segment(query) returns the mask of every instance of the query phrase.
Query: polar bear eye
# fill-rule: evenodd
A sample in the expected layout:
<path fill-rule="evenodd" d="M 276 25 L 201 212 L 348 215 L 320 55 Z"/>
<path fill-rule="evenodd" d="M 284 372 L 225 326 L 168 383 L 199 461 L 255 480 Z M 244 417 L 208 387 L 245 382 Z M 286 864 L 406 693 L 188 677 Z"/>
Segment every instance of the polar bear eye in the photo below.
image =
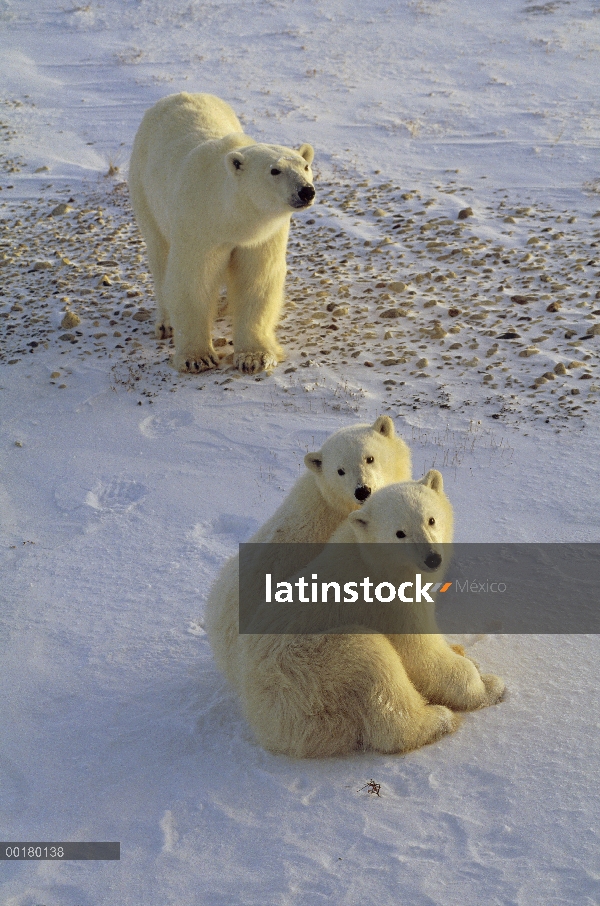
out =
<path fill-rule="evenodd" d="M 338 474 L 341 476 L 345 475 L 345 470 L 341 468 L 339 469 L 338 470 Z"/>
<path fill-rule="evenodd" d="M 272 167 L 270 172 L 272 176 L 277 176 L 281 174 L 281 170 L 277 169 L 278 168 Z"/>
<path fill-rule="evenodd" d="M 397 537 L 401 539 L 406 537 L 406 533 L 400 530 L 396 532 L 396 537 Z"/>
<path fill-rule="evenodd" d="M 430 517 L 428 521 L 430 526 L 436 525 L 435 524 L 435 519 L 434 517 Z"/>
<path fill-rule="evenodd" d="M 366 457 L 366 462 L 367 464 L 371 464 L 374 462 L 374 458 L 373 456 L 370 456 Z"/>
<path fill-rule="evenodd" d="M 309 165 L 306 165 L 305 168 L 304 168 L 306 172 L 308 172 L 310 168 L 309 169 Z"/>

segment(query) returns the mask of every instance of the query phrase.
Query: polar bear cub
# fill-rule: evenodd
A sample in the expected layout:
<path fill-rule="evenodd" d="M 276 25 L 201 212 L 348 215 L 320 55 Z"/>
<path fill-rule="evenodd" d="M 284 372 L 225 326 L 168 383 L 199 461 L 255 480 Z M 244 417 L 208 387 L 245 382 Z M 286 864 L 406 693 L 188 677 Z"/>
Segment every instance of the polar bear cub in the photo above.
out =
<path fill-rule="evenodd" d="M 394 423 L 388 416 L 380 416 L 372 425 L 361 424 L 340 429 L 327 439 L 319 451 L 307 453 L 304 459 L 307 470 L 297 481 L 276 512 L 249 540 L 254 543 L 325 543 L 350 513 L 358 508 L 379 488 L 391 483 L 411 479 L 411 457 L 409 447 L 395 434 Z M 239 558 L 237 554 L 226 562 L 211 591 L 207 602 L 204 622 L 217 665 L 233 685 L 237 684 L 237 657 L 239 638 Z"/>
<path fill-rule="evenodd" d="M 175 352 L 172 363 L 179 371 L 200 372 L 219 364 L 210 336 L 221 287 L 226 284 L 228 305 L 233 320 L 234 362 L 239 370 L 251 373 L 274 367 L 283 354 L 274 334 L 282 306 L 286 263 L 286 250 L 291 213 L 311 206 L 315 197 L 311 168 L 314 152 L 310 144 L 302 144 L 297 151 L 278 145 L 257 143 L 245 134 L 232 108 L 213 95 L 180 93 L 163 98 L 145 114 L 134 140 L 129 173 L 129 185 L 135 216 L 146 243 L 157 303 L 156 337 L 174 336 Z"/>
<path fill-rule="evenodd" d="M 456 729 L 461 719 L 449 709 L 468 710 L 499 701 L 505 686 L 498 677 L 480 675 L 473 662 L 451 650 L 442 637 L 431 633 L 432 613 L 424 615 L 421 603 L 408 613 L 407 635 L 391 636 L 376 634 L 355 624 L 346 628 L 342 621 L 336 634 L 286 634 L 240 635 L 239 642 L 237 690 L 246 716 L 259 742 L 267 749 L 295 757 L 318 757 L 347 754 L 360 748 L 386 753 L 400 753 L 423 746 Z M 413 541 L 423 550 L 423 563 L 416 567 L 437 571 L 444 565 L 437 546 L 452 541 L 452 509 L 443 489 L 442 474 L 432 469 L 421 481 L 389 485 L 372 494 L 361 510 L 352 513 L 330 540 L 330 544 L 358 543 L 366 574 L 377 565 L 381 542 L 398 545 L 399 574 L 393 578 L 402 581 L 402 545 Z M 308 568 L 318 576 L 319 557 Z M 414 578 L 415 562 L 410 565 Z"/>

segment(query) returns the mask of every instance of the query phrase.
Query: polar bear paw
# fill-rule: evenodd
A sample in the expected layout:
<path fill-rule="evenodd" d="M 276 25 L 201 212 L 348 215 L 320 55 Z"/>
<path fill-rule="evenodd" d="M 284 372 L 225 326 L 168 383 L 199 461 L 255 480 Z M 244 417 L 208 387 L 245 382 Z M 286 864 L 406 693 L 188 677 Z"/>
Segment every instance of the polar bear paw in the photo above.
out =
<path fill-rule="evenodd" d="M 496 704 L 502 700 L 505 694 L 506 689 L 504 681 L 498 676 L 491 674 L 482 674 L 481 679 L 485 687 L 485 699 L 481 706 L 482 707 Z"/>
<path fill-rule="evenodd" d="M 167 339 L 173 337 L 173 328 L 169 325 L 163 322 L 158 322 L 155 326 L 155 337 L 159 339 Z"/>
<path fill-rule="evenodd" d="M 274 369 L 278 362 L 277 356 L 270 352 L 239 352 L 234 354 L 234 366 L 241 372 L 249 374 L 253 374 L 263 371 L 270 371 Z"/>
<path fill-rule="evenodd" d="M 189 354 L 177 354 L 172 357 L 171 363 L 174 368 L 180 372 L 185 373 L 200 373 L 218 367 L 219 361 L 214 351 L 208 351 L 205 353 L 193 355 Z"/>
<path fill-rule="evenodd" d="M 441 705 L 431 705 L 426 707 L 426 718 L 422 730 L 422 737 L 417 741 L 417 745 L 422 745 L 431 743 L 436 741 L 445 735 L 455 732 L 462 722 L 462 719 L 460 715 Z"/>

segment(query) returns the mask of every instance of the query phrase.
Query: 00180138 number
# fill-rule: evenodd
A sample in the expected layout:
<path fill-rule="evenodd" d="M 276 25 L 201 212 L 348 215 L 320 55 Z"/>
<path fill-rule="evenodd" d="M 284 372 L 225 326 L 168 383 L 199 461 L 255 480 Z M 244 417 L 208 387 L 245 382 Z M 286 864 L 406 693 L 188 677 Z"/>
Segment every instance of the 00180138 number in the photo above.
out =
<path fill-rule="evenodd" d="M 64 849 L 60 846 L 46 846 L 42 847 L 28 846 L 8 846 L 5 851 L 6 859 L 51 859 L 56 858 L 61 860 L 64 856 Z"/>

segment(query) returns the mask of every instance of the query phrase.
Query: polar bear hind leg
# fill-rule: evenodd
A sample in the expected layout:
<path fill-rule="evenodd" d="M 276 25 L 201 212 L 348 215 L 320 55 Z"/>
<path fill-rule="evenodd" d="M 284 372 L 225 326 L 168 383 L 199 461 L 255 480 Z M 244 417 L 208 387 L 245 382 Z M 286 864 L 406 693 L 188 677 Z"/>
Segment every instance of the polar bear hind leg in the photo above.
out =
<path fill-rule="evenodd" d="M 260 743 L 267 749 L 294 757 L 326 757 L 349 754 L 360 748 L 389 754 L 406 752 L 430 743 L 457 729 L 462 719 L 445 707 L 428 704 L 410 682 L 400 659 L 386 638 L 378 635 L 344 634 L 318 637 L 312 636 L 298 637 L 291 643 L 282 636 L 275 642 L 276 650 L 265 657 L 265 647 L 274 643 L 264 640 L 248 645 L 256 647 L 250 662 L 246 661 L 243 695 L 245 711 Z"/>
<path fill-rule="evenodd" d="M 160 339 L 172 337 L 173 333 L 165 301 L 164 286 L 169 250 L 169 244 L 161 232 L 148 206 L 143 189 L 133 177 L 130 184 L 131 195 L 135 200 L 136 216 L 140 230 L 145 239 L 149 268 L 153 278 L 155 299 L 157 307 L 155 327 L 155 336 Z"/>
<path fill-rule="evenodd" d="M 169 300 L 169 312 L 176 349 L 171 363 L 178 371 L 198 373 L 217 367 L 219 360 L 212 343 L 212 327 L 218 307 L 219 291 L 222 284 L 228 257 L 226 252 L 212 250 L 211 254 L 188 253 L 185 243 L 173 243 L 169 253 L 165 282 L 165 298 Z"/>

